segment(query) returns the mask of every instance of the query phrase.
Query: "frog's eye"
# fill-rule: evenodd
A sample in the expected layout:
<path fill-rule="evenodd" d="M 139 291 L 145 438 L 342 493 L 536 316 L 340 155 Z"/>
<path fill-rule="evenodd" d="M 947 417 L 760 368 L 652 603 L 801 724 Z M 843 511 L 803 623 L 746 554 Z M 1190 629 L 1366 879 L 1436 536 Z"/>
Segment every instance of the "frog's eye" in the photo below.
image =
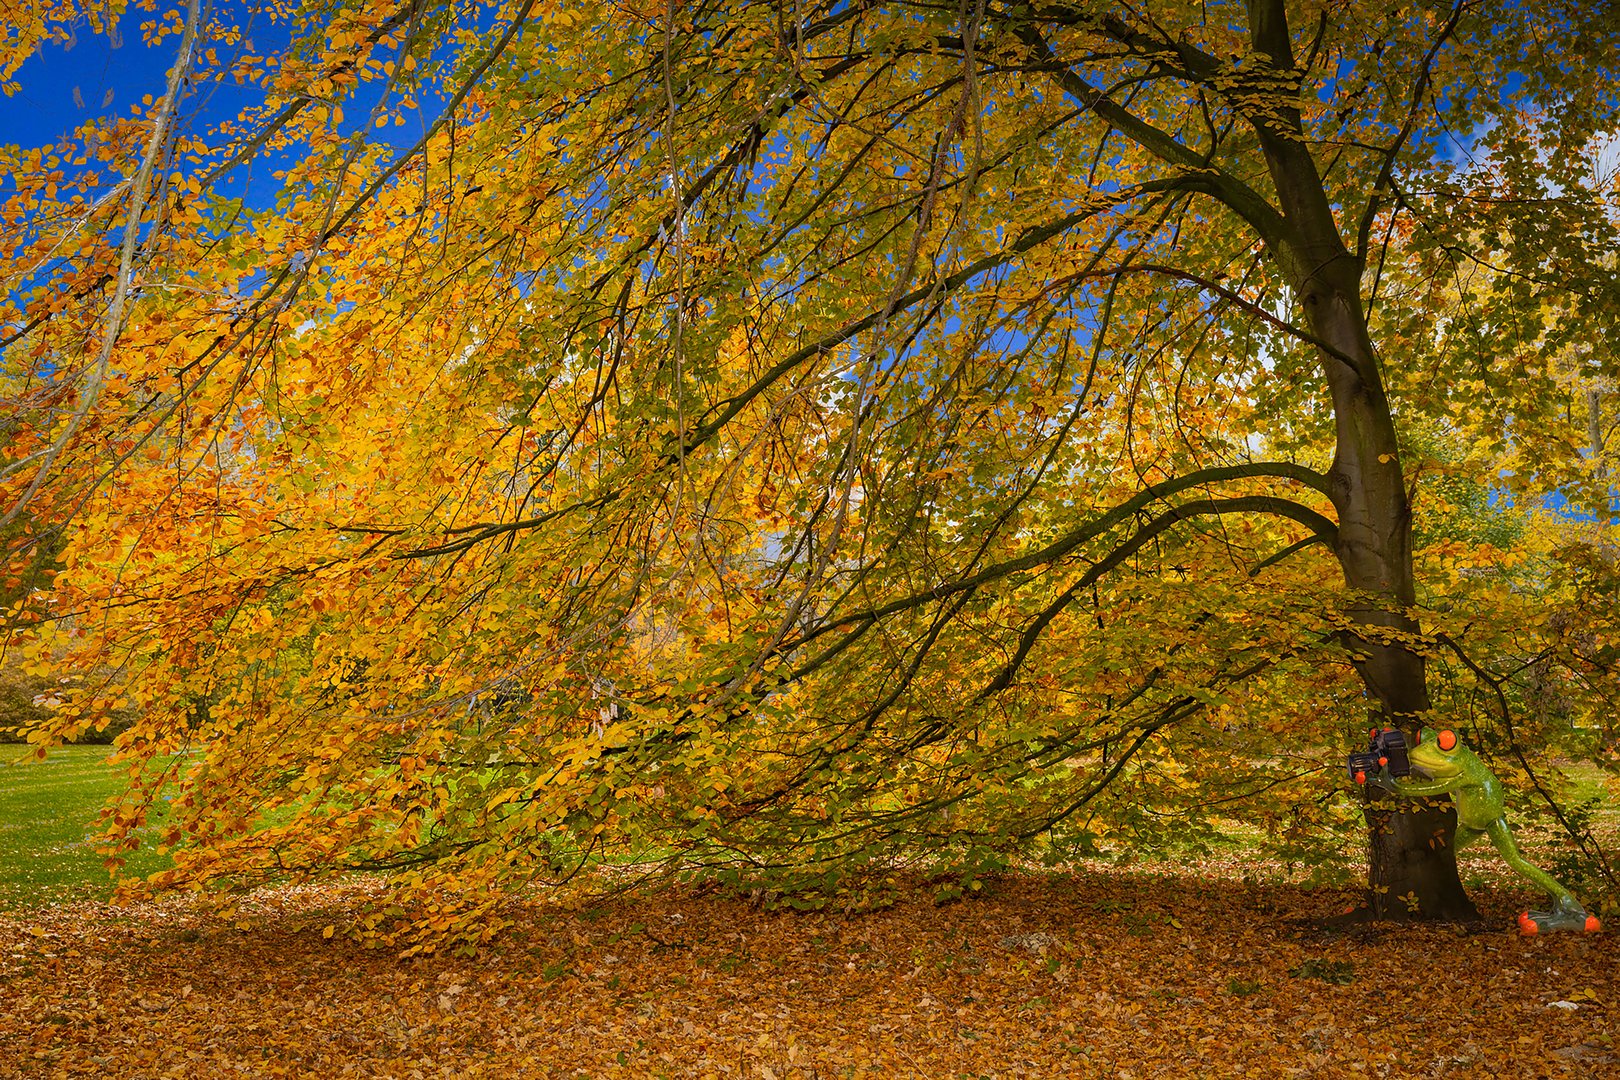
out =
<path fill-rule="evenodd" d="M 1457 738 L 1454 732 L 1448 729 L 1438 733 L 1436 741 L 1440 750 L 1448 752 L 1454 749 L 1457 744 Z"/>

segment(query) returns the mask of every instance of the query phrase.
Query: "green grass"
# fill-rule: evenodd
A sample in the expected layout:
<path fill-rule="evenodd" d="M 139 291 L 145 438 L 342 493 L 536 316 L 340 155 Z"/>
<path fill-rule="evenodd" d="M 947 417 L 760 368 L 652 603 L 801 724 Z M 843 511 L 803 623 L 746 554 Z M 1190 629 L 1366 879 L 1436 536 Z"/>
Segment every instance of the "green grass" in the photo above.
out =
<path fill-rule="evenodd" d="M 1613 829 L 1620 826 L 1620 799 L 1615 798 L 1620 789 L 1620 782 L 1593 763 L 1583 761 L 1564 764 L 1558 768 L 1558 778 L 1561 782 L 1556 796 L 1564 803 L 1572 806 L 1590 802 L 1594 803 L 1594 818 L 1601 828 Z"/>
<path fill-rule="evenodd" d="M 108 746 L 69 746 L 53 750 L 46 762 L 17 761 L 30 752 L 23 746 L 0 746 L 0 909 L 33 907 L 56 902 L 106 898 L 113 886 L 101 856 L 87 840 L 101 806 L 124 787 L 124 772 L 107 764 Z M 142 876 L 167 865 L 170 860 L 144 848 L 129 856 L 125 873 Z"/>

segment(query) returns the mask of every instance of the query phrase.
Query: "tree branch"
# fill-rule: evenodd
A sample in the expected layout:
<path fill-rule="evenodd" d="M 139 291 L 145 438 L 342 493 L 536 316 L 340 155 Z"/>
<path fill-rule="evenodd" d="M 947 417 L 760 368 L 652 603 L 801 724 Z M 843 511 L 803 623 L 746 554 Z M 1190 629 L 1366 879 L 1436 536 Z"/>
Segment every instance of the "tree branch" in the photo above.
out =
<path fill-rule="evenodd" d="M 1030 25 L 1019 31 L 1019 35 L 1035 52 L 1040 61 L 1036 68 L 1055 75 L 1062 89 L 1133 142 L 1166 163 L 1189 171 L 1202 189 L 1244 219 L 1280 258 L 1288 259 L 1293 249 L 1292 231 L 1286 219 L 1265 198 L 1240 179 L 1213 165 L 1209 157 L 1198 153 L 1163 130 L 1136 116 L 1090 83 L 1056 56 L 1040 32 Z"/>
<path fill-rule="evenodd" d="M 200 15 L 200 0 L 189 0 L 185 27 L 175 63 L 169 72 L 165 95 L 157 107 L 155 121 L 138 169 L 130 187 L 129 206 L 125 220 L 119 269 L 113 296 L 106 315 L 102 344 L 90 366 L 76 406 L 67 423 L 44 452 L 32 481 L 13 505 L 0 518 L 0 528 L 10 524 L 32 503 L 54 466 L 99 399 L 114 348 L 122 332 L 126 305 L 134 288 L 136 252 L 141 245 L 141 227 L 147 203 L 149 187 L 178 110 L 182 87 L 191 70 Z M 160 226 L 161 220 L 153 226 L 155 232 Z"/>
<path fill-rule="evenodd" d="M 1079 527 L 1038 551 L 989 567 L 973 575 L 877 607 L 828 620 L 798 641 L 801 645 L 831 631 L 857 622 L 874 621 L 1022 571 L 1055 562 L 1135 515 L 1150 504 L 1187 489 L 1203 484 L 1243 478 L 1267 477 L 1294 480 L 1327 495 L 1329 482 L 1320 473 L 1292 463 L 1277 462 L 1218 467 L 1196 471 L 1149 487 L 1107 513 Z M 1335 536 L 1338 527 L 1323 515 L 1299 503 L 1278 496 L 1248 496 L 1222 500 L 1208 499 L 1176 506 L 1157 519 L 1165 527 L 1179 520 L 1211 513 L 1267 512 L 1298 520 L 1320 536 Z"/>
<path fill-rule="evenodd" d="M 1421 63 L 1418 76 L 1413 85 L 1408 113 L 1397 135 L 1382 152 L 1383 160 L 1377 176 L 1368 194 L 1367 202 L 1360 220 L 1354 252 L 1358 260 L 1365 262 L 1370 232 L 1380 204 L 1380 193 L 1391 186 L 1396 159 L 1416 126 L 1417 117 L 1432 76 L 1433 65 L 1438 53 L 1455 29 L 1467 5 L 1465 0 L 1458 0 Z"/>
<path fill-rule="evenodd" d="M 1227 499 L 1203 499 L 1179 505 L 1158 516 L 1092 566 L 1076 580 L 1023 631 L 1015 654 L 998 675 L 977 697 L 981 701 L 1009 687 L 1030 650 L 1050 623 L 1072 603 L 1078 593 L 1091 585 L 1172 526 L 1197 517 L 1256 511 L 1274 513 L 1293 518 L 1312 528 L 1313 536 L 1309 542 L 1331 542 L 1337 528 L 1324 517 L 1291 501 L 1268 496 L 1246 496 Z"/>

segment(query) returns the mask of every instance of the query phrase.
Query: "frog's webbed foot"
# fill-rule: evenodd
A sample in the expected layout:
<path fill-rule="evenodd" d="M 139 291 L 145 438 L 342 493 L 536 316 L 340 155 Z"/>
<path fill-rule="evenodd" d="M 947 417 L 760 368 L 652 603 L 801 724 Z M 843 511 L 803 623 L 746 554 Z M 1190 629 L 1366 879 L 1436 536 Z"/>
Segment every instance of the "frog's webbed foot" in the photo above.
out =
<path fill-rule="evenodd" d="M 1596 917 L 1589 914 L 1577 903 L 1567 903 L 1560 902 L 1550 911 L 1529 911 L 1520 914 L 1517 921 L 1520 933 L 1527 936 L 1559 931 L 1594 932 L 1601 930 L 1601 923 Z"/>

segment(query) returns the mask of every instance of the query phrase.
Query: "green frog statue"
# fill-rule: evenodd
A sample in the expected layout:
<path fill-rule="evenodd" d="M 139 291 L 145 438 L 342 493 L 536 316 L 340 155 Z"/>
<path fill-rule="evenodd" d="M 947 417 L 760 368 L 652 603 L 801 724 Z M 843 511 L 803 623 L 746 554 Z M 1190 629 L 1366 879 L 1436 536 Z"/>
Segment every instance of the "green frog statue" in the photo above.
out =
<path fill-rule="evenodd" d="M 1462 743 L 1454 731 L 1424 728 L 1410 750 L 1401 747 L 1398 732 L 1385 732 L 1382 739 L 1375 731 L 1372 755 L 1353 755 L 1351 771 L 1356 782 L 1369 782 L 1396 795 L 1412 798 L 1449 794 L 1456 807 L 1458 822 L 1454 840 L 1457 851 L 1487 834 L 1501 857 L 1513 870 L 1547 892 L 1552 902 L 1551 910 L 1523 912 L 1518 919 L 1520 932 L 1526 935 L 1565 930 L 1594 932 L 1601 928 L 1598 919 L 1587 912 L 1575 896 L 1550 875 L 1527 861 L 1520 853 L 1506 820 L 1501 784 L 1488 767 Z M 1426 779 L 1409 779 L 1392 775 L 1389 755 L 1404 756 Z M 1358 768 L 1358 758 L 1374 757 L 1379 770 L 1373 774 L 1370 767 Z M 1393 747 L 1383 748 L 1392 735 Z"/>

